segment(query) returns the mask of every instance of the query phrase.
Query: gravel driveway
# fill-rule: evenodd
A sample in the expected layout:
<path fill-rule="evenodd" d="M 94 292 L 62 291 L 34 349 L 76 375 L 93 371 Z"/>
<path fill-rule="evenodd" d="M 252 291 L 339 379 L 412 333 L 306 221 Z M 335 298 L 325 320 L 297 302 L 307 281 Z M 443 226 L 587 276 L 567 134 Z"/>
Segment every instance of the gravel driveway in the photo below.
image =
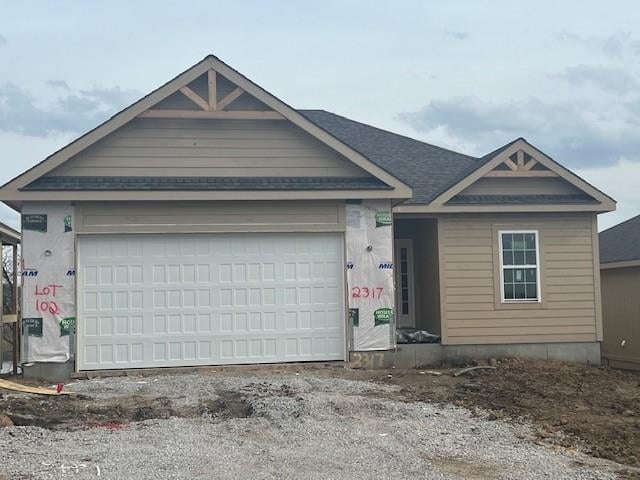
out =
<path fill-rule="evenodd" d="M 50 430 L 32 426 L 17 426 L 0 429 L 0 477 L 44 479 L 56 478 L 155 479 L 234 478 L 268 479 L 301 478 L 334 479 L 370 478 L 473 479 L 597 479 L 614 478 L 614 465 L 579 454 L 536 443 L 528 427 L 474 416 L 463 408 L 400 401 L 395 386 L 335 378 L 310 372 L 273 373 L 267 371 L 259 374 L 225 373 L 146 377 L 124 377 L 78 381 L 68 388 L 89 397 L 83 400 L 87 409 L 103 401 L 113 402 L 126 397 L 161 399 L 181 416 L 120 424 L 108 423 L 79 428 Z"/>

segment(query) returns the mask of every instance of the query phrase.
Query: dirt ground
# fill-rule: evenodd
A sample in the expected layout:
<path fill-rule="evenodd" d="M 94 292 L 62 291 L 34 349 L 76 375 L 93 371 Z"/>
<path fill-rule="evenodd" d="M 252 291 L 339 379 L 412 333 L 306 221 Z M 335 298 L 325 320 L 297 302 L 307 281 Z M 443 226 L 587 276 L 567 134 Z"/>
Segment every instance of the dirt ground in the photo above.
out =
<path fill-rule="evenodd" d="M 514 360 L 497 361 L 495 370 L 483 370 L 456 377 L 453 369 L 383 370 L 371 371 L 299 366 L 271 367 L 271 373 L 313 370 L 317 377 L 334 377 L 393 385 L 401 388 L 383 393 L 387 397 L 409 403 L 424 402 L 461 406 L 469 409 L 490 411 L 489 420 L 529 421 L 534 425 L 539 441 L 575 449 L 631 467 L 619 472 L 622 478 L 640 478 L 640 404 L 640 374 L 560 363 Z M 233 392 L 221 392 L 216 400 L 186 407 L 177 407 L 162 397 L 137 396 L 102 398 L 87 407 L 88 397 L 81 395 L 61 397 L 16 397 L 0 390 L 0 427 L 9 420 L 15 425 L 35 425 L 54 430 L 69 430 L 97 427 L 117 429 L 130 422 L 158 418 L 181 417 L 186 418 L 198 415 L 227 416 L 235 418 L 251 415 L 250 406 Z M 262 366 L 218 371 L 220 375 L 243 372 L 259 376 Z"/>
<path fill-rule="evenodd" d="M 412 371 L 395 372 L 385 381 L 402 386 L 401 393 L 407 400 L 437 402 L 449 402 L 472 409 L 478 408 L 492 411 L 496 419 L 501 418 L 523 419 L 534 423 L 538 438 L 568 447 L 576 447 L 593 456 L 615 461 L 625 465 L 640 467 L 640 374 L 636 373 L 549 362 L 536 362 L 512 360 L 498 363 L 496 372 L 482 371 L 459 377 L 448 375 L 435 376 Z"/>

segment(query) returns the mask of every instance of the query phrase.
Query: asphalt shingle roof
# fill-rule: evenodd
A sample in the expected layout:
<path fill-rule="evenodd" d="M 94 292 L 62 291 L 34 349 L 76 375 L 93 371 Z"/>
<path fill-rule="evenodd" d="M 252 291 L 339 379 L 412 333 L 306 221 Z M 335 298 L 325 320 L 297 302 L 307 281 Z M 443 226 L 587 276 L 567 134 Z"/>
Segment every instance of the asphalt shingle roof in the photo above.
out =
<path fill-rule="evenodd" d="M 66 177 L 54 176 L 40 177 L 22 190 L 35 191 L 75 190 L 93 191 L 97 190 L 118 191 L 134 190 L 173 191 L 178 190 L 182 191 L 247 190 L 344 190 L 391 189 L 388 185 L 377 179 L 370 177 L 218 177 L 113 177 L 72 176 Z"/>
<path fill-rule="evenodd" d="M 605 263 L 627 261 L 640 259 L 640 215 L 639 215 L 606 230 L 600 233 L 599 237 L 600 249 L 600 259 L 601 263 Z"/>
<path fill-rule="evenodd" d="M 297 110 L 311 121 L 413 188 L 414 197 L 405 203 L 428 203 L 441 193 L 480 165 L 480 159 L 439 147 L 365 124 L 322 110 Z"/>
<path fill-rule="evenodd" d="M 322 110 L 297 110 L 306 118 L 414 189 L 412 198 L 406 204 L 428 204 L 439 195 L 469 175 L 520 139 L 515 140 L 480 158 L 459 153 L 359 122 Z M 56 190 L 251 190 L 299 190 L 384 189 L 390 187 L 381 181 L 373 178 L 307 177 L 270 178 L 247 177 L 68 177 L 44 176 L 25 186 L 23 190 L 51 191 Z M 521 203 L 569 203 L 594 201 L 591 197 L 572 196 L 518 195 L 498 196 L 494 195 L 474 196 L 457 196 L 449 202 L 458 204 Z"/>

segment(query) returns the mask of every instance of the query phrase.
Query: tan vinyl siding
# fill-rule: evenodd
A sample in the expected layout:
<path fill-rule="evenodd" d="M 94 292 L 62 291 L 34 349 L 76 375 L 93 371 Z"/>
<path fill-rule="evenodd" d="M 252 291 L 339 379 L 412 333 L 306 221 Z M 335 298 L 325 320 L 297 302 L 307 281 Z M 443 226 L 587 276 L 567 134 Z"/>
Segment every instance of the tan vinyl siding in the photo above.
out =
<path fill-rule="evenodd" d="M 541 177 L 543 178 L 482 178 L 461 192 L 460 195 L 502 195 L 517 194 L 521 195 L 534 194 L 579 194 L 584 192 L 560 177 L 555 178 Z"/>
<path fill-rule="evenodd" d="M 345 230 L 344 203 L 339 201 L 255 202 L 161 202 L 147 203 L 143 202 L 129 203 L 79 203 L 76 207 L 75 229 L 79 233 L 191 233 L 214 232 L 340 232 Z"/>
<path fill-rule="evenodd" d="M 633 267 L 629 268 L 601 269 L 602 299 L 604 335 L 604 354 L 611 366 L 640 370 L 640 267 Z"/>
<path fill-rule="evenodd" d="M 529 214 L 525 216 L 509 214 L 444 215 L 438 218 L 442 299 L 443 344 L 471 344 L 591 341 L 597 341 L 596 302 L 596 290 L 594 278 L 593 214 Z M 505 304 L 501 302 L 498 230 L 537 230 L 539 235 L 541 302 L 528 304 Z"/>
<path fill-rule="evenodd" d="M 294 176 L 363 177 L 370 176 L 351 162 L 289 122 L 282 121 L 214 120 L 136 119 L 70 159 L 48 174 L 55 176 L 243 176 L 261 177 Z"/>

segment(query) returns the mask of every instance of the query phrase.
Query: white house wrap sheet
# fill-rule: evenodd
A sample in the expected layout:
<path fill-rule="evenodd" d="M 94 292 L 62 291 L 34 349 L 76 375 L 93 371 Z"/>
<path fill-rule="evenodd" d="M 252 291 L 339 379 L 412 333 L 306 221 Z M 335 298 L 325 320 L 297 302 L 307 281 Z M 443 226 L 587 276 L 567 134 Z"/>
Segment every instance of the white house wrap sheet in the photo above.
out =
<path fill-rule="evenodd" d="M 74 242 L 72 208 L 69 204 L 33 204 L 24 204 L 22 215 L 22 281 L 22 308 L 24 345 L 22 362 L 26 363 L 35 362 L 65 362 L 72 357 L 75 329 L 75 285 Z"/>
<path fill-rule="evenodd" d="M 349 320 L 353 333 L 353 351 L 375 350 L 386 350 L 394 347 L 395 311 L 395 302 L 393 260 L 393 230 L 390 200 L 364 200 L 360 202 L 347 202 L 346 207 L 346 237 L 347 275 L 349 306 Z"/>

